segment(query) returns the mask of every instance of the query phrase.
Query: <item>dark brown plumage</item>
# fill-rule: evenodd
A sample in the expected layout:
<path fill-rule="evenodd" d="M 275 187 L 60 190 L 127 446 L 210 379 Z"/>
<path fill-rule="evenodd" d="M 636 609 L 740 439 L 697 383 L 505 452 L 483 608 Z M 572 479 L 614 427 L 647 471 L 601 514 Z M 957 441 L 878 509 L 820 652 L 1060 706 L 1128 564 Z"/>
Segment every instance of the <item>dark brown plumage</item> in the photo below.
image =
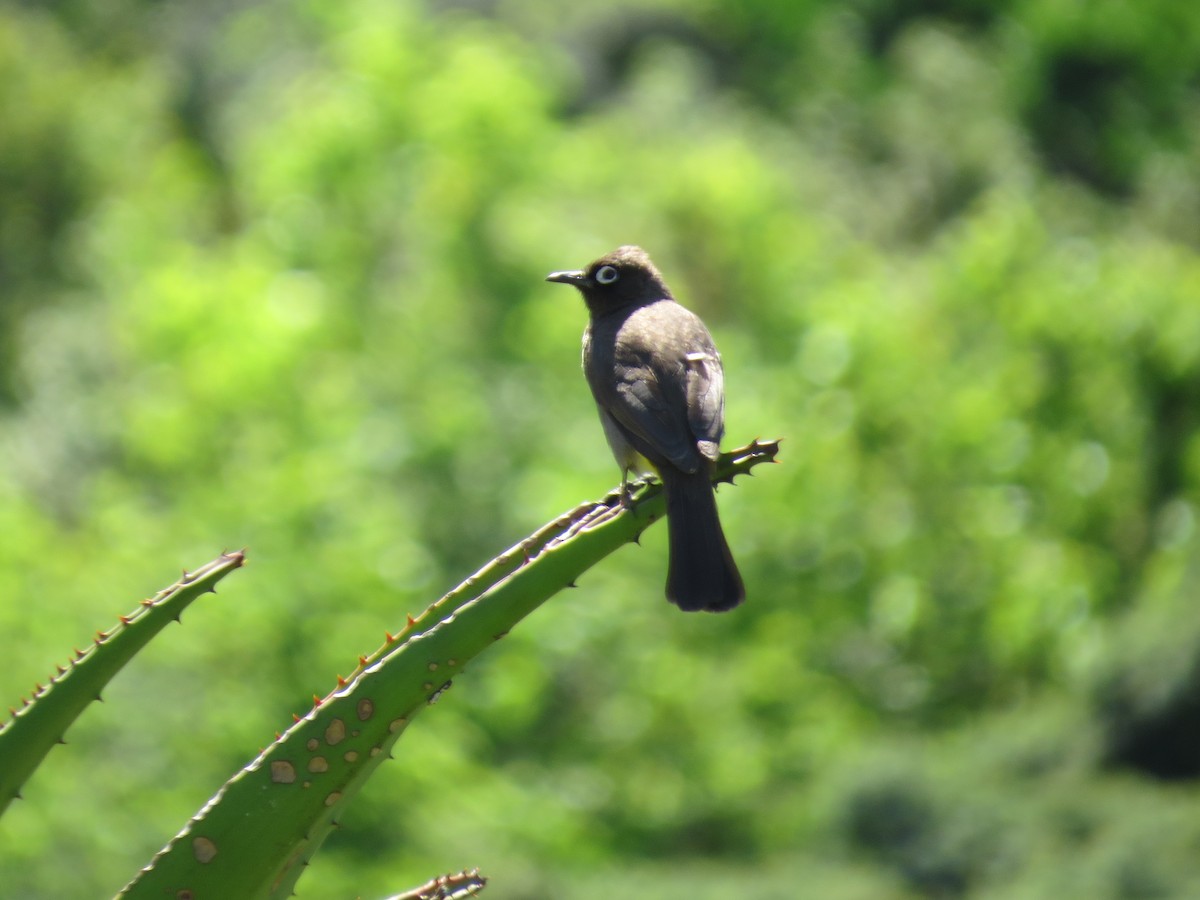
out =
<path fill-rule="evenodd" d="M 701 319 L 677 303 L 644 249 L 625 245 L 590 264 L 585 270 L 554 272 L 546 280 L 574 285 L 582 294 L 591 318 L 584 334 L 583 369 L 598 408 L 606 438 L 624 475 L 638 466 L 639 456 L 648 461 L 661 477 L 666 495 L 670 553 L 666 590 L 667 598 L 684 610 L 725 611 L 744 600 L 744 587 L 719 521 L 710 474 L 724 427 L 723 372 L 720 357 Z"/>

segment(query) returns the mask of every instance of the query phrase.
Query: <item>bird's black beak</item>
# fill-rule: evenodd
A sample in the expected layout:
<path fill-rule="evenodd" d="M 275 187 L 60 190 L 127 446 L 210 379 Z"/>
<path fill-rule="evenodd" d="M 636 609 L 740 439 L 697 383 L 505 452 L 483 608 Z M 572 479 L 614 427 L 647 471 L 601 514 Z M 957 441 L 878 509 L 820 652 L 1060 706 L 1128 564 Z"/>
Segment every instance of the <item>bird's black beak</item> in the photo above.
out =
<path fill-rule="evenodd" d="M 588 280 L 586 272 L 579 270 L 570 270 L 553 272 L 546 276 L 546 281 L 551 282 L 570 284 L 579 287 L 583 286 Z"/>

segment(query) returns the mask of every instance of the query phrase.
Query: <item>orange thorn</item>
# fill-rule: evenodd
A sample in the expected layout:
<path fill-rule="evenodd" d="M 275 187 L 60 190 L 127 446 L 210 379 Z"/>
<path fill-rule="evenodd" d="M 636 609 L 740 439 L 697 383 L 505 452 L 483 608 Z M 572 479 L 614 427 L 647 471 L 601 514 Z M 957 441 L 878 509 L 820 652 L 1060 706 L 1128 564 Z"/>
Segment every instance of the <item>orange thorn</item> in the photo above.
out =
<path fill-rule="evenodd" d="M 358 658 L 358 666 L 365 668 L 367 665 L 367 657 L 364 655 L 360 655 Z"/>
<path fill-rule="evenodd" d="M 415 626 L 417 620 L 410 614 L 407 614 L 407 626 L 410 628 Z"/>
<path fill-rule="evenodd" d="M 396 641 L 396 637 L 389 631 L 385 631 L 385 644 L 390 645 Z"/>
<path fill-rule="evenodd" d="M 118 618 L 123 625 L 129 625 L 132 620 L 130 616 L 120 615 Z"/>
<path fill-rule="evenodd" d="M 349 682 L 339 674 L 337 676 L 337 683 L 339 688 L 345 686 Z"/>
<path fill-rule="evenodd" d="M 314 708 L 318 707 L 322 704 L 323 700 L 319 696 L 314 694 L 313 696 Z"/>
<path fill-rule="evenodd" d="M 293 712 L 292 716 L 295 723 L 299 723 L 301 721 L 301 717 Z"/>

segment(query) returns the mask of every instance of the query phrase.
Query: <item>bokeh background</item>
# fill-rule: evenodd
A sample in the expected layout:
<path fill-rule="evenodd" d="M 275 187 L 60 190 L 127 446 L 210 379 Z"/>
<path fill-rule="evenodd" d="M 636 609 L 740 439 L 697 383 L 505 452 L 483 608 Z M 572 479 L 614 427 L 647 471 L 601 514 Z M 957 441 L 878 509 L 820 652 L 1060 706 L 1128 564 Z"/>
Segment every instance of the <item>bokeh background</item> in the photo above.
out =
<path fill-rule="evenodd" d="M 384 635 L 535 526 L 618 482 L 578 366 L 584 311 L 575 293 L 541 280 L 626 242 L 647 246 L 679 296 L 705 317 L 725 358 L 728 445 L 783 436 L 782 462 L 719 492 L 723 519 L 747 583 L 749 603 L 731 616 L 683 616 L 663 601 L 663 529 L 611 557 L 491 650 L 409 731 L 299 885 L 301 897 L 377 897 L 449 870 L 481 866 L 497 899 L 1200 897 L 1200 536 L 1200 8 L 1177 0 L 603 0 L 267 0 L 49 0 L 0 6 L 0 703 L 10 706 L 116 615 L 224 549 L 247 547 L 250 563 L 160 637 L 68 735 L 0 825 L 0 895 L 7 898 L 101 897 L 116 891 L 230 775 Z"/>

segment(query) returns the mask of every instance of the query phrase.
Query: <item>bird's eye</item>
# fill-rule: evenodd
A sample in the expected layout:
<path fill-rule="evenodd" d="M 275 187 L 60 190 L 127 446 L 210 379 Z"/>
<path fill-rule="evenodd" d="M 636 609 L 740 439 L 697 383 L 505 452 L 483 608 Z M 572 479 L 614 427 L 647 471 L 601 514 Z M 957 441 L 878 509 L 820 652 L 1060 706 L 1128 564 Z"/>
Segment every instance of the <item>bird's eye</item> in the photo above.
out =
<path fill-rule="evenodd" d="M 595 280 L 600 284 L 607 285 L 617 281 L 619 277 L 619 272 L 613 266 L 605 265 L 598 269 L 595 275 Z"/>

